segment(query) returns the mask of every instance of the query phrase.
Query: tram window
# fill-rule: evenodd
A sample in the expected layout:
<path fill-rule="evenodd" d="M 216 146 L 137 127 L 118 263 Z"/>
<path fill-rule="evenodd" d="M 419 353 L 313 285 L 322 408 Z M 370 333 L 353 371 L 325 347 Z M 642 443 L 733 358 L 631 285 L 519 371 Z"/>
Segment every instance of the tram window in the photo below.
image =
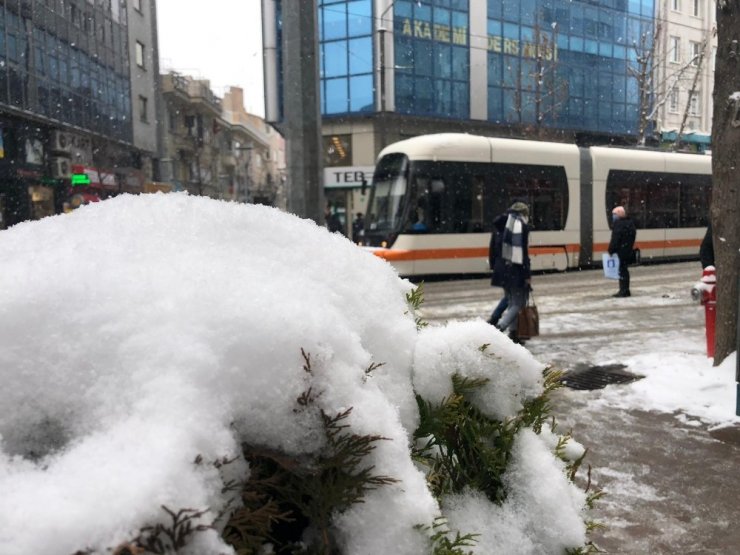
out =
<path fill-rule="evenodd" d="M 492 231 L 492 223 L 496 216 L 505 211 L 516 200 L 524 200 L 530 207 L 530 221 L 536 230 L 562 230 L 566 221 L 568 202 L 568 187 L 565 171 L 563 167 L 536 166 L 517 164 L 491 164 L 464 162 L 418 162 L 414 165 L 408 215 L 403 229 L 411 230 L 416 220 L 422 220 L 430 233 L 483 233 Z"/>
<path fill-rule="evenodd" d="M 374 184 L 370 210 L 376 216 L 375 221 L 370 223 L 370 229 L 386 230 L 396 228 L 400 223 L 403 216 L 404 202 L 406 195 L 406 171 L 407 159 L 401 155 L 392 154 L 383 158 L 378 165 L 374 177 Z"/>
<path fill-rule="evenodd" d="M 484 231 L 484 213 L 483 209 L 484 201 L 484 177 L 481 175 L 474 175 L 472 181 L 472 193 L 470 201 L 470 212 L 471 216 L 466 231 L 477 233 Z"/>
<path fill-rule="evenodd" d="M 703 227 L 708 224 L 709 206 L 711 202 L 711 178 L 708 176 L 695 176 L 699 179 L 692 179 L 681 183 L 681 221 L 685 227 Z"/>
<path fill-rule="evenodd" d="M 429 201 L 429 178 L 420 176 L 416 176 L 413 181 L 410 199 L 410 207 L 408 220 L 404 226 L 405 230 L 412 233 L 425 232 L 429 230 L 427 222 L 427 218 Z"/>
<path fill-rule="evenodd" d="M 489 175 L 490 194 L 493 198 L 494 212 L 498 214 L 502 213 L 516 200 L 521 200 L 530 206 L 530 224 L 534 230 L 560 230 L 564 228 L 567 215 L 568 199 L 568 187 L 566 173 L 563 167 L 512 164 L 494 164 Z"/>
<path fill-rule="evenodd" d="M 607 179 L 606 198 L 607 221 L 610 221 L 609 213 L 614 206 L 623 205 L 638 228 L 649 229 L 699 227 L 706 225 L 709 206 L 711 186 L 711 177 L 707 175 L 683 174 L 662 174 L 655 172 L 614 171 L 610 172 Z"/>

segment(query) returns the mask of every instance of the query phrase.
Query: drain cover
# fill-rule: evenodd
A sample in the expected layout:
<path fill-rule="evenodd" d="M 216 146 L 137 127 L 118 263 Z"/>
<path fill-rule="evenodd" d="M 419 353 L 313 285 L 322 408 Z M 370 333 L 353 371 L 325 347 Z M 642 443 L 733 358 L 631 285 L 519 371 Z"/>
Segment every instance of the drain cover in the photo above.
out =
<path fill-rule="evenodd" d="M 623 384 L 635 381 L 644 377 L 639 375 L 634 374 L 626 370 L 626 366 L 621 364 L 613 364 L 602 366 L 591 366 L 579 365 L 573 370 L 568 372 L 561 378 L 561 382 L 566 386 L 572 389 L 579 390 L 591 390 L 600 389 L 612 384 Z"/>

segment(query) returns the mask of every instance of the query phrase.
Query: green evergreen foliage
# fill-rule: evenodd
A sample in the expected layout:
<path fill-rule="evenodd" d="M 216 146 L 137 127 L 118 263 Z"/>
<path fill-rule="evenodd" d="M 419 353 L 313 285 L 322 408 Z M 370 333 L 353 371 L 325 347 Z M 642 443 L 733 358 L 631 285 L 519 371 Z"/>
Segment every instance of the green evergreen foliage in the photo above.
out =
<path fill-rule="evenodd" d="M 492 419 L 485 415 L 468 400 L 469 394 L 489 381 L 485 379 L 468 379 L 454 373 L 452 378 L 453 394 L 437 405 L 416 396 L 421 423 L 413 435 L 417 442 L 412 455 L 428 468 L 428 481 L 435 497 L 440 498 L 451 493 L 460 493 L 468 487 L 481 491 L 493 502 L 500 503 L 506 498 L 501 476 L 506 470 L 514 437 L 521 424 L 520 418 L 504 422 Z"/>
<path fill-rule="evenodd" d="M 161 555 L 176 553 L 178 549 L 185 547 L 189 540 L 190 535 L 212 529 L 211 525 L 198 523 L 208 510 L 182 509 L 176 512 L 165 506 L 161 507 L 169 515 L 171 522 L 167 525 L 159 523 L 155 525 L 142 528 L 134 543 L 144 549 L 146 553 Z"/>
<path fill-rule="evenodd" d="M 474 546 L 477 534 L 470 534 L 462 535 L 458 532 L 451 538 L 451 532 L 447 526 L 447 521 L 442 517 L 437 517 L 431 526 L 426 526 L 420 525 L 416 528 L 431 532 L 432 550 L 431 555 L 471 555 L 473 551 L 465 551 L 464 548 Z"/>
<path fill-rule="evenodd" d="M 541 432 L 542 424 L 551 419 L 553 422 L 553 431 L 554 429 L 554 417 L 551 417 L 551 410 L 550 397 L 553 391 L 564 386 L 561 378 L 564 372 L 556 370 L 551 367 L 547 367 L 543 372 L 543 393 L 536 397 L 523 402 L 524 407 L 517 417 L 521 419 L 521 424 L 526 427 L 530 427 L 538 434 Z"/>
<path fill-rule="evenodd" d="M 421 421 L 414 435 L 416 446 L 413 450 L 413 457 L 426 468 L 428 482 L 435 496 L 440 499 L 450 494 L 460 493 L 469 488 L 482 492 L 494 503 L 500 504 L 505 501 L 507 494 L 503 481 L 503 476 L 508 467 L 516 434 L 525 426 L 541 434 L 543 424 L 549 420 L 553 432 L 555 428 L 554 417 L 550 416 L 550 393 L 562 385 L 560 379 L 561 373 L 548 368 L 544 372 L 544 391 L 539 397 L 524 401 L 522 408 L 514 418 L 501 422 L 484 414 L 471 401 L 471 394 L 488 383 L 486 379 L 472 379 L 463 377 L 456 373 L 452 377 L 453 394 L 436 404 L 416 396 Z M 575 461 L 568 461 L 565 456 L 565 447 L 570 438 L 569 434 L 559 439 L 555 454 L 567 463 L 566 470 L 569 479 L 573 481 L 586 453 Z M 463 537 L 465 543 L 455 545 L 451 550 L 438 540 L 448 541 L 448 534 L 435 535 L 435 545 L 441 549 L 440 553 L 463 553 L 458 549 L 474 542 L 475 535 Z M 599 551 L 589 542 L 586 546 L 567 551 L 568 555 L 583 555 Z M 587 497 L 588 508 L 604 494 L 596 492 Z M 586 520 L 587 531 L 591 531 L 601 525 Z M 590 470 L 586 492 L 590 487 Z M 485 351 L 488 346 L 484 345 L 480 350 Z"/>
<path fill-rule="evenodd" d="M 331 521 L 333 516 L 362 501 L 367 491 L 397 482 L 394 478 L 373 473 L 373 466 L 364 462 L 377 442 L 387 439 L 378 435 L 361 435 L 353 433 L 346 422 L 352 411 L 352 407 L 332 415 L 315 406 L 316 395 L 310 386 L 296 401 L 296 411 L 318 411 L 326 442 L 321 452 L 309 457 L 297 458 L 256 446 L 243 445 L 243 452 L 252 470 L 241 494 L 246 506 L 230 519 L 224 536 L 239 554 L 257 553 L 260 546 L 266 542 L 272 543 L 276 553 L 329 555 L 337 552 L 331 532 Z M 304 369 L 308 374 L 312 373 L 310 356 L 303 351 Z M 304 534 L 307 528 L 311 531 L 309 542 Z M 252 519 L 255 515 L 261 517 L 257 523 Z"/>
<path fill-rule="evenodd" d="M 406 294 L 406 300 L 413 315 L 414 313 L 417 329 L 421 329 L 429 325 L 421 318 L 415 315 L 423 303 L 423 293 L 424 283 L 422 282 L 412 291 Z"/>

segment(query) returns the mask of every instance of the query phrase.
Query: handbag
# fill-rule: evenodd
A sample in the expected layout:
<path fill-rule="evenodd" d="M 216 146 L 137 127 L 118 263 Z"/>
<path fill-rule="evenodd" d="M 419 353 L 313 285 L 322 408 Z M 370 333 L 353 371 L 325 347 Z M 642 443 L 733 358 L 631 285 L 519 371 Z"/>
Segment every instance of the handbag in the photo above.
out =
<path fill-rule="evenodd" d="M 539 318 L 538 309 L 535 303 L 533 295 L 530 292 L 527 303 L 520 311 L 518 315 L 517 326 L 517 335 L 519 339 L 529 339 L 539 335 Z"/>
<path fill-rule="evenodd" d="M 619 280 L 619 268 L 620 262 L 619 258 L 617 254 L 610 255 L 607 253 L 602 253 L 602 261 L 604 273 L 605 278 L 610 279 Z"/>

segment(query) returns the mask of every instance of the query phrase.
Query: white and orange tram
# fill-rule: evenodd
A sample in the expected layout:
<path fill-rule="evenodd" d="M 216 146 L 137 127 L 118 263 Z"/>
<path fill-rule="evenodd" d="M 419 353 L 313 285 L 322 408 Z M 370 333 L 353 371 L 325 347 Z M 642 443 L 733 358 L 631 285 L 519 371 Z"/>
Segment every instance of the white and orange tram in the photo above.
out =
<path fill-rule="evenodd" d="M 389 145 L 379 155 L 373 178 L 362 244 L 392 264 L 402 276 L 486 274 L 488 270 L 488 251 L 493 219 L 518 199 L 530 206 L 530 254 L 533 270 L 562 270 L 593 265 L 608 248 L 612 207 L 623 205 L 638 228 L 636 247 L 642 260 L 678 259 L 696 257 L 708 220 L 711 191 L 711 156 L 620 147 L 581 147 L 567 144 L 455 134 L 436 134 L 415 137 Z"/>

